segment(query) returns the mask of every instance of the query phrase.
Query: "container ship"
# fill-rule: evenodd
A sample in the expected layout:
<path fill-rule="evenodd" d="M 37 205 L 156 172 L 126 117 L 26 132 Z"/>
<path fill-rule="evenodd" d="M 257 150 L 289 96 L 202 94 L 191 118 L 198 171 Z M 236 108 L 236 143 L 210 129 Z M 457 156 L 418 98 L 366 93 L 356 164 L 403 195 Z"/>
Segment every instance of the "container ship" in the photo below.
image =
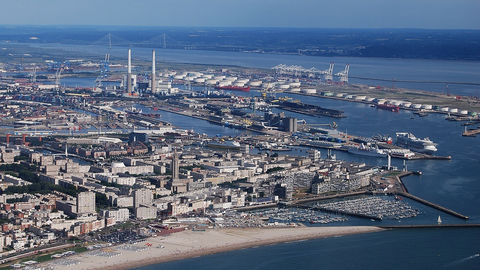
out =
<path fill-rule="evenodd" d="M 220 90 L 228 90 L 235 91 L 250 92 L 250 86 L 246 87 L 234 86 L 216 86 L 215 89 Z"/>
<path fill-rule="evenodd" d="M 428 154 L 432 154 L 437 151 L 436 144 L 434 143 L 428 138 L 421 139 L 414 136 L 413 134 L 404 132 L 399 132 L 397 133 L 396 134 L 396 143 L 397 145 L 405 147 L 415 152 L 418 152 Z"/>
<path fill-rule="evenodd" d="M 378 104 L 377 103 L 376 108 L 390 111 L 395 112 L 399 112 L 399 106 L 388 104 Z"/>

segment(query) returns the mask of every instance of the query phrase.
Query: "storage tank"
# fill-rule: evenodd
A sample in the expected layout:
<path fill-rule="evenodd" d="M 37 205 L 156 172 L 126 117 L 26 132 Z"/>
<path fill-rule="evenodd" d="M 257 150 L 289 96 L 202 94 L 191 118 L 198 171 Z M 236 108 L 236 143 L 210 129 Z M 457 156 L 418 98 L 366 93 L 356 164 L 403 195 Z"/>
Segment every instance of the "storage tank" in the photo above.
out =
<path fill-rule="evenodd" d="M 316 93 L 316 89 L 310 89 L 312 88 L 308 89 L 303 89 L 302 92 L 306 94 L 315 94 Z"/>
<path fill-rule="evenodd" d="M 301 83 L 299 82 L 292 82 L 291 84 L 290 82 L 290 87 L 300 87 L 301 85 Z"/>
<path fill-rule="evenodd" d="M 218 80 L 212 79 L 211 80 L 207 80 L 206 83 L 208 85 L 216 85 L 218 82 Z"/>
<path fill-rule="evenodd" d="M 378 104 L 385 104 L 386 102 L 386 100 L 384 99 L 379 99 L 375 102 Z"/>
<path fill-rule="evenodd" d="M 249 84 L 250 86 L 255 87 L 260 87 L 262 85 L 262 81 L 251 81 Z"/>
<path fill-rule="evenodd" d="M 249 82 L 249 79 L 239 79 L 235 82 L 237 83 L 241 83 L 245 84 Z"/>

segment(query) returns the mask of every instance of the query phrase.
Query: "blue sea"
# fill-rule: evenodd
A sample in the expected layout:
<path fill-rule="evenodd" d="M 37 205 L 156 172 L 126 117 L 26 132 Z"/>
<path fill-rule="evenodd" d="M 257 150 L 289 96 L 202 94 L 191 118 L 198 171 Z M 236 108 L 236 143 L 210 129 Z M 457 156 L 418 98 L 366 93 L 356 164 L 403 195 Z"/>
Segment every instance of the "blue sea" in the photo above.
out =
<path fill-rule="evenodd" d="M 398 230 L 282 244 L 235 251 L 139 268 L 143 270 L 151 269 L 294 269 L 480 269 L 480 259 L 477 255 L 480 251 L 480 228 L 463 228 L 459 229 L 430 229 Z M 409 169 L 423 171 L 423 176 L 411 176 L 404 179 L 408 192 L 471 217 L 466 223 L 480 223 L 480 137 L 466 138 L 461 136 L 463 129 L 460 123 L 446 121 L 443 115 L 434 114 L 420 118 L 407 111 L 394 113 L 369 107 L 368 105 L 296 95 L 290 95 L 294 98 L 327 107 L 345 111 L 347 117 L 343 119 L 317 118 L 288 112 L 286 114 L 315 123 L 329 123 L 336 121 L 341 131 L 364 136 L 380 134 L 394 136 L 395 132 L 408 131 L 420 137 L 429 137 L 438 144 L 438 155 L 452 155 L 452 160 L 443 161 L 429 160 L 407 162 Z M 334 58 L 291 55 L 275 55 L 233 52 L 218 52 L 157 49 L 158 61 L 228 65 L 268 68 L 281 63 L 325 69 L 332 60 L 342 69 L 345 64 L 351 64 L 351 76 L 411 80 L 480 82 L 480 62 L 338 57 Z M 217 126 L 201 120 L 160 112 L 163 119 L 178 126 L 214 136 L 218 134 L 234 136 L 241 135 L 243 131 Z M 460 224 L 464 221 L 422 206 L 418 206 L 422 212 L 418 217 L 403 221 L 399 224 L 435 224 L 439 214 L 445 223 Z M 100 46 L 48 44 L 40 44 L 46 48 L 60 48 L 71 52 L 102 56 Z M 396 83 L 396 87 L 401 87 L 441 92 L 445 91 L 445 85 L 440 83 Z M 374 165 L 385 165 L 387 160 L 371 157 L 359 157 L 338 151 L 337 158 Z M 480 96 L 480 87 L 472 85 L 449 85 L 449 91 L 456 95 Z M 134 58 L 146 60 L 150 57 L 151 48 L 133 48 Z M 351 79 L 352 83 L 392 86 L 387 82 Z M 127 48 L 113 47 L 112 56 L 126 59 Z M 379 225 L 379 222 L 354 220 L 348 225 Z M 394 166 L 402 167 L 402 161 L 394 160 Z"/>

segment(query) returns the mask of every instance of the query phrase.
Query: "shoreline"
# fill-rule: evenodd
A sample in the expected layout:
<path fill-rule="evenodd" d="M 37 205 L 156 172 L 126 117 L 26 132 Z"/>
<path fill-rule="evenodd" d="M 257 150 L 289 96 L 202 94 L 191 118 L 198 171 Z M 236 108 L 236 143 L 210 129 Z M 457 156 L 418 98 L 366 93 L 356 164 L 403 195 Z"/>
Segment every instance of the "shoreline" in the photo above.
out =
<path fill-rule="evenodd" d="M 167 262 L 209 255 L 243 249 L 285 243 L 356 234 L 376 232 L 386 230 L 379 227 L 369 226 L 339 226 L 337 227 L 307 227 L 285 228 L 258 228 L 224 229 L 209 230 L 200 232 L 190 231 L 184 231 L 164 237 L 152 237 L 143 242 L 131 246 L 145 247 L 147 242 L 151 246 L 141 251 L 122 250 L 116 249 L 127 244 L 103 249 L 109 252 L 120 252 L 118 256 L 107 257 L 91 255 L 89 251 L 68 258 L 79 262 L 72 266 L 55 265 L 53 261 L 47 264 L 56 269 L 87 269 L 91 270 L 102 269 L 112 270 L 117 269 L 128 269 Z M 164 248 L 159 248 L 160 244 Z"/>

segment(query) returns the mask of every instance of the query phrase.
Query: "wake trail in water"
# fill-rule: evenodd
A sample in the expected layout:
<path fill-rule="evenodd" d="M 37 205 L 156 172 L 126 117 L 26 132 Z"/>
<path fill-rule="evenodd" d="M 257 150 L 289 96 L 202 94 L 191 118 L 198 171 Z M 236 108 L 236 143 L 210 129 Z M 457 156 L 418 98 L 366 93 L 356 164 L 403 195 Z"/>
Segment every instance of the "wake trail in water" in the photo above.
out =
<path fill-rule="evenodd" d="M 455 261 L 446 265 L 446 267 L 450 267 L 459 265 L 460 264 L 464 263 L 473 259 L 478 258 L 480 257 L 480 253 L 476 253 L 478 254 L 475 254 L 471 256 Z"/>

